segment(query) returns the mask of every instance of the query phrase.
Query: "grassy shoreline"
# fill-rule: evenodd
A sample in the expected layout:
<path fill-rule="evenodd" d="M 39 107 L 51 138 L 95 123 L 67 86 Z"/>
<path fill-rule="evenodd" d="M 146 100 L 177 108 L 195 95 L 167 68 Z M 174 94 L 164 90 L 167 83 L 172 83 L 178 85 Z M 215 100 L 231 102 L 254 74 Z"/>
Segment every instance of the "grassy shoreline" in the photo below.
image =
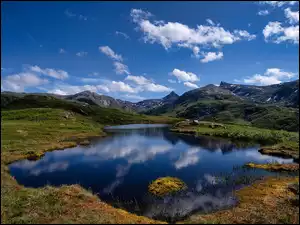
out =
<path fill-rule="evenodd" d="M 100 124 L 91 118 L 74 113 L 66 114 L 67 111 L 59 109 L 30 109 L 26 110 L 2 111 L 1 142 L 1 215 L 2 223 L 165 223 L 163 222 L 150 219 L 146 217 L 136 215 L 113 207 L 101 201 L 97 196 L 86 190 L 78 185 L 55 187 L 48 186 L 41 188 L 26 188 L 18 183 L 9 173 L 7 165 L 14 161 L 26 158 L 30 152 L 34 151 L 40 155 L 48 151 L 73 147 L 93 137 L 99 137 L 107 135 L 102 130 L 104 125 Z M 143 123 L 147 122 L 158 123 L 172 122 L 176 120 L 159 117 L 146 117 L 146 120 L 135 120 L 137 122 Z M 123 119 L 123 123 L 131 123 L 133 120 L 127 121 Z M 284 180 L 285 184 L 291 180 Z M 198 223 L 203 220 L 193 221 Z M 243 193 L 239 197 L 244 198 Z M 255 204 L 256 198 L 252 199 Z M 206 222 L 211 219 L 205 219 Z"/>
<path fill-rule="evenodd" d="M 175 124 L 171 130 L 173 132 L 183 133 L 196 135 L 213 136 L 225 138 L 233 140 L 242 141 L 252 141 L 260 143 L 262 146 L 259 151 L 263 154 L 271 155 L 289 158 L 293 158 L 295 161 L 299 161 L 299 133 L 295 132 L 291 132 L 280 130 L 271 130 L 259 128 L 243 125 L 223 124 L 219 124 L 210 122 L 203 122 L 198 125 L 191 125 L 180 122 L 180 123 Z"/>

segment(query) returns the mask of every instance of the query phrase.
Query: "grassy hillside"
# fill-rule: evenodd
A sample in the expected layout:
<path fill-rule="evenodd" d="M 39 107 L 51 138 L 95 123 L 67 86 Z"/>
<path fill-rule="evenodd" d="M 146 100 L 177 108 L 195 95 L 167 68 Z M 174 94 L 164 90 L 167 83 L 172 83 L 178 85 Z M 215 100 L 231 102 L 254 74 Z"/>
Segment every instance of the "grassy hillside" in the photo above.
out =
<path fill-rule="evenodd" d="M 299 109 L 293 108 L 281 107 L 274 105 L 261 105 L 243 101 L 221 100 L 203 100 L 186 104 L 168 105 L 170 106 L 165 105 L 147 112 L 147 114 L 158 115 L 171 115 L 191 119 L 197 119 L 204 120 L 227 123 L 231 123 L 246 124 L 262 128 L 275 129 L 281 129 L 289 131 L 299 131 Z"/>
<path fill-rule="evenodd" d="M 80 115 L 89 117 L 96 122 L 107 125 L 120 124 L 125 124 L 141 122 L 144 123 L 171 123 L 174 121 L 178 120 L 178 119 L 166 117 L 159 117 L 147 116 L 135 113 L 126 112 L 121 110 L 109 108 L 105 108 L 94 105 L 89 105 L 87 104 L 59 99 L 53 96 L 39 95 L 31 94 L 33 95 L 27 95 L 23 97 L 16 97 L 9 95 L 5 95 L 1 94 L 1 104 L 3 110 L 22 109 L 35 108 L 48 108 L 61 109 L 71 111 Z"/>

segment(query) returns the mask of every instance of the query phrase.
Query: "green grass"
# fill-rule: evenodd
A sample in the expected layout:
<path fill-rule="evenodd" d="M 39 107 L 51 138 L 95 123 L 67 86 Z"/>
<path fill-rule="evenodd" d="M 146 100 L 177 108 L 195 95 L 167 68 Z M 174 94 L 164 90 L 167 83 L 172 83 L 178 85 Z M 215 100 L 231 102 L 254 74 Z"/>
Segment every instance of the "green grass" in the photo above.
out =
<path fill-rule="evenodd" d="M 158 115 L 170 115 L 177 116 L 182 118 L 195 119 L 225 123 L 250 125 L 261 128 L 274 129 L 292 131 L 299 131 L 299 109 L 293 108 L 281 107 L 274 105 L 255 104 L 246 101 L 228 100 L 203 100 L 173 105 L 164 105 L 148 111 L 147 114 Z"/>
<path fill-rule="evenodd" d="M 14 178 L 9 175 L 7 164 L 19 159 L 26 158 L 32 156 L 42 156 L 43 153 L 50 150 L 61 149 L 74 146 L 91 137 L 106 135 L 102 130 L 103 125 L 98 122 L 91 116 L 87 116 L 62 109 L 40 108 L 31 108 L 33 109 L 9 110 L 2 110 L 1 125 L 1 215 L 2 223 L 157 223 L 157 221 L 135 215 L 120 209 L 116 209 L 109 205 L 103 202 L 96 196 L 92 194 L 78 185 L 64 186 L 57 188 L 53 187 L 35 188 L 26 188 L 18 184 Z M 125 120 L 123 116 L 122 123 L 129 123 L 132 121 L 141 122 L 145 122 L 157 121 L 162 122 L 168 119 L 163 117 L 149 117 L 141 116 L 142 120 Z M 110 118 L 121 112 L 116 112 L 110 113 L 108 108 L 105 120 L 109 122 L 118 120 L 118 118 Z"/>
<path fill-rule="evenodd" d="M 232 139 L 250 141 L 254 141 L 262 143 L 275 143 L 288 142 L 286 141 L 293 142 L 299 142 L 299 133 L 295 132 L 290 132 L 282 130 L 272 130 L 243 125 L 226 124 L 224 128 L 212 128 L 203 126 L 195 128 L 198 135 L 205 135 L 223 137 Z"/>

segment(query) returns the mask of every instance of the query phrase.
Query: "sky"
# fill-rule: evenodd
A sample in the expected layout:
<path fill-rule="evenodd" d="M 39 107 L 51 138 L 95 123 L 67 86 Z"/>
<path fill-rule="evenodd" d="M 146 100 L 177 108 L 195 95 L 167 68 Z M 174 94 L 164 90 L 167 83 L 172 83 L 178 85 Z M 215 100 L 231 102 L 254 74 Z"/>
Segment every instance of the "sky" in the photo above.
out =
<path fill-rule="evenodd" d="M 42 92 L 66 95 L 88 90 L 96 93 L 134 102 L 151 98 L 160 98 L 173 91 L 180 95 L 187 91 L 210 84 L 218 85 L 222 81 L 230 83 L 261 85 L 277 84 L 298 79 L 299 73 L 299 5 L 297 1 L 223 2 L 74 2 L 15 2 L 1 1 L 1 91 L 30 92 Z"/>

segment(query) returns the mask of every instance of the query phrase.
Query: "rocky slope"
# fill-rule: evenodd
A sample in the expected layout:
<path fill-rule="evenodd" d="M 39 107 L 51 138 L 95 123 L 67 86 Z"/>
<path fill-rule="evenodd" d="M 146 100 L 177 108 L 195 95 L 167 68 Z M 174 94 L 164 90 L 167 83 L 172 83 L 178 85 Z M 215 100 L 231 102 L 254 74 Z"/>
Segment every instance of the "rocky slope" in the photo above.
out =
<path fill-rule="evenodd" d="M 299 80 L 294 80 L 296 81 L 287 82 L 279 84 L 265 86 L 245 85 L 237 84 L 233 84 L 227 83 L 222 81 L 220 84 L 220 88 L 225 89 L 230 91 L 234 94 L 248 100 L 259 103 L 268 103 L 281 104 L 286 106 L 299 107 Z"/>

